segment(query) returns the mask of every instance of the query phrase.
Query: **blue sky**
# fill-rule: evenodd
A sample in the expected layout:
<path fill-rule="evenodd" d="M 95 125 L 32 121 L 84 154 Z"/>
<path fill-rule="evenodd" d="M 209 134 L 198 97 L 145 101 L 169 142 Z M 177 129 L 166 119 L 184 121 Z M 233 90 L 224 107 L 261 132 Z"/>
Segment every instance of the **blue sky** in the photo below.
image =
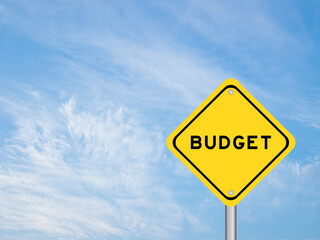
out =
<path fill-rule="evenodd" d="M 318 1 L 137 1 L 31 1 L 0 1 L 0 239 L 129 239 L 224 239 L 224 206 L 165 146 L 166 137 L 219 85 L 227 78 L 235 78 L 295 136 L 296 147 L 238 206 L 238 238 L 252 240 L 320 240 L 320 83 L 320 5 Z"/>

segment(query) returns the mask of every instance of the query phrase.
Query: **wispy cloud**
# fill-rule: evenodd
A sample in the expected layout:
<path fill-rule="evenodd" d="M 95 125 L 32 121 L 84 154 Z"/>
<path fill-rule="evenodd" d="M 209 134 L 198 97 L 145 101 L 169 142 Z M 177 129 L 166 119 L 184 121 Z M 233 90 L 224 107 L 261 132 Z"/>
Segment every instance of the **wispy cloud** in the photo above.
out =
<path fill-rule="evenodd" d="M 92 74 L 97 76 L 120 92 L 130 95 L 131 99 L 152 98 L 160 105 L 170 106 L 166 99 L 195 107 L 223 80 L 230 77 L 237 78 L 285 118 L 289 112 L 300 112 L 300 108 L 290 104 L 287 99 L 302 96 L 294 87 L 298 80 L 291 74 L 279 75 L 283 65 L 303 58 L 306 50 L 305 45 L 306 39 L 298 37 L 277 22 L 267 9 L 273 7 L 269 5 L 253 4 L 248 5 L 221 2 L 189 1 L 185 4 L 175 4 L 159 2 L 151 4 L 136 4 L 127 0 L 126 4 L 98 2 L 96 4 L 78 3 L 69 4 L 42 2 L 30 6 L 20 1 L 8 5 L 8 11 L 2 21 L 48 46 L 52 47 L 68 57 L 58 58 L 61 64 L 67 62 L 68 66 L 63 66 L 63 71 L 74 71 L 75 75 L 88 75 L 82 80 L 93 79 Z M 172 21 L 165 21 L 148 15 L 146 11 L 167 15 Z M 202 48 L 209 48 L 210 55 L 196 49 L 189 44 L 199 40 Z M 194 32 L 196 39 L 182 38 L 185 32 Z M 284 93 L 283 88 L 289 84 L 291 90 Z M 23 8 L 23 15 L 16 13 L 19 8 Z M 76 6 L 83 11 L 74 11 L 73 6 Z M 212 46 L 220 50 L 216 53 Z M 253 80 L 248 82 L 246 75 Z M 293 58 L 291 49 L 295 49 Z M 106 80 L 106 75 L 113 77 Z M 57 15 L 62 16 L 55 21 Z M 132 85 L 128 91 L 128 83 Z M 93 16 L 90 12 L 96 12 Z"/>
<path fill-rule="evenodd" d="M 292 115 L 291 118 L 298 121 L 306 124 L 316 129 L 320 129 L 320 113 L 318 110 L 320 107 L 320 99 L 319 95 L 310 94 L 299 99 L 299 106 L 298 104 L 299 111 L 295 114 Z"/>
<path fill-rule="evenodd" d="M 230 77 L 238 78 L 263 98 L 271 102 L 273 107 L 281 105 L 280 113 L 287 109 L 288 102 L 280 97 L 275 98 L 275 94 L 269 95 L 265 89 L 275 84 L 270 77 L 258 75 L 276 71 L 262 71 L 268 60 L 273 62 L 267 66 L 278 65 L 283 59 L 276 60 L 274 56 L 288 56 L 292 48 L 302 51 L 305 41 L 292 37 L 291 33 L 280 26 L 264 11 L 270 5 L 252 4 L 249 9 L 240 4 L 228 4 L 224 2 L 189 1 L 185 4 L 172 4 L 159 2 L 152 4 L 138 4 L 128 1 L 124 4 L 99 2 L 95 4 L 79 3 L 67 4 L 42 2 L 29 6 L 20 1 L 8 6 L 10 10 L 2 21 L 24 32 L 33 38 L 62 52 L 67 54 L 70 65 L 63 70 L 77 67 L 78 74 L 82 74 L 89 69 L 91 73 L 99 71 L 100 77 L 105 78 L 105 73 L 114 74 L 113 80 L 109 80 L 109 85 L 118 87 L 129 82 L 137 93 L 135 97 L 139 97 L 143 93 L 151 92 L 150 97 L 161 99 L 171 99 L 182 104 L 196 106 L 223 80 Z M 193 29 L 199 38 L 210 39 L 210 44 L 203 44 L 204 49 L 208 45 L 216 45 L 225 52 L 232 52 L 235 58 L 232 70 L 226 62 L 231 56 L 218 52 L 209 56 L 202 52 L 197 51 L 181 38 L 184 32 Z M 239 74 L 239 68 L 243 69 L 244 64 L 251 71 L 257 84 L 247 81 L 245 77 Z M 173 24 L 145 14 L 147 10 L 154 13 L 165 14 L 175 20 Z M 24 16 L 17 14 L 13 6 L 23 8 Z M 287 78 L 278 78 L 276 83 L 292 81 Z M 78 12 L 73 10 L 74 4 L 84 11 Z M 62 19 L 53 21 L 62 12 Z M 282 96 L 281 84 L 279 88 L 278 96 Z M 278 54 L 284 50 L 287 54 Z M 84 14 L 89 12 L 95 12 L 95 14 Z M 122 91 L 128 90 L 123 86 Z M 131 96 L 133 91 L 128 91 Z M 256 53 L 262 51 L 261 55 Z"/>
<path fill-rule="evenodd" d="M 143 235 L 149 238 L 170 238 L 176 231 L 180 229 L 183 222 L 184 212 L 180 206 L 175 201 L 169 186 L 163 181 L 163 174 L 158 167 L 162 158 L 162 137 L 159 133 L 146 130 L 132 112 L 124 108 L 114 109 L 109 109 L 96 115 L 87 110 L 80 110 L 76 105 L 76 100 L 72 98 L 57 109 L 46 109 L 46 104 L 36 109 L 29 109 L 24 107 L 24 114 L 12 103 L 8 110 L 14 115 L 17 126 L 17 131 L 11 139 L 7 139 L 5 150 L 1 154 L 4 161 L 1 166 L 0 174 L 1 202 L 0 210 L 3 229 L 14 230 L 35 230 L 46 233 L 52 236 L 71 238 L 91 238 L 111 236 L 115 236 L 139 238 Z M 199 224 L 196 219 L 189 214 L 190 221 Z"/>
<path fill-rule="evenodd" d="M 275 215 L 282 210 L 287 209 L 291 211 L 302 208 L 305 209 L 312 209 L 309 211 L 315 211 L 320 207 L 319 196 L 319 192 L 315 190 L 320 188 L 320 182 L 317 176 L 320 174 L 320 163 L 319 155 L 315 155 L 314 157 L 301 161 L 295 161 L 289 157 L 284 160 L 250 193 L 240 205 L 240 213 L 239 215 L 241 219 L 250 222 L 260 221 L 258 220 L 269 216 Z"/>

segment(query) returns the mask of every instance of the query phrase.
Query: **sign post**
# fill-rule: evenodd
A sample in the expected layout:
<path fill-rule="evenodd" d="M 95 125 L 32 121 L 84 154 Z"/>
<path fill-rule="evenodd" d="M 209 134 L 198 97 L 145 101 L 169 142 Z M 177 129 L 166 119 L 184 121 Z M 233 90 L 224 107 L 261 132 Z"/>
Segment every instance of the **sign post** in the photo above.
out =
<path fill-rule="evenodd" d="M 296 139 L 249 93 L 236 79 L 227 79 L 171 133 L 167 139 L 167 146 L 226 206 L 226 240 L 236 240 L 236 205 L 271 171 L 294 147 Z"/>
<path fill-rule="evenodd" d="M 237 238 L 237 206 L 231 206 L 233 207 L 225 206 L 225 240 L 236 240 Z"/>

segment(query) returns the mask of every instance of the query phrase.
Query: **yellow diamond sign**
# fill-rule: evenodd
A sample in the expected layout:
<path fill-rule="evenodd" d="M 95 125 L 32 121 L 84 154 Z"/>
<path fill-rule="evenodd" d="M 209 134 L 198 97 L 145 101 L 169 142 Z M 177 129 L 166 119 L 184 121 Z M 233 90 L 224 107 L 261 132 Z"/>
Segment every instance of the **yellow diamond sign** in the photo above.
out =
<path fill-rule="evenodd" d="M 240 83 L 233 79 L 227 79 L 188 117 L 182 123 L 167 139 L 167 146 L 226 206 L 235 206 L 292 150 L 295 144 L 295 139 Z"/>

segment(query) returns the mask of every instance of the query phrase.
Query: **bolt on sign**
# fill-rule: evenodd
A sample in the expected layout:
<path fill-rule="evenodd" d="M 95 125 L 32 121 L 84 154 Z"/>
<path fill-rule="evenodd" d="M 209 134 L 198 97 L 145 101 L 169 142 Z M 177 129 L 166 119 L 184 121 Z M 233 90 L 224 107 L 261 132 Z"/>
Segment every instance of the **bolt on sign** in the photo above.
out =
<path fill-rule="evenodd" d="M 188 117 L 173 131 L 167 139 L 167 146 L 226 206 L 235 206 L 292 150 L 295 145 L 295 139 L 241 84 L 234 79 L 227 79 Z"/>

